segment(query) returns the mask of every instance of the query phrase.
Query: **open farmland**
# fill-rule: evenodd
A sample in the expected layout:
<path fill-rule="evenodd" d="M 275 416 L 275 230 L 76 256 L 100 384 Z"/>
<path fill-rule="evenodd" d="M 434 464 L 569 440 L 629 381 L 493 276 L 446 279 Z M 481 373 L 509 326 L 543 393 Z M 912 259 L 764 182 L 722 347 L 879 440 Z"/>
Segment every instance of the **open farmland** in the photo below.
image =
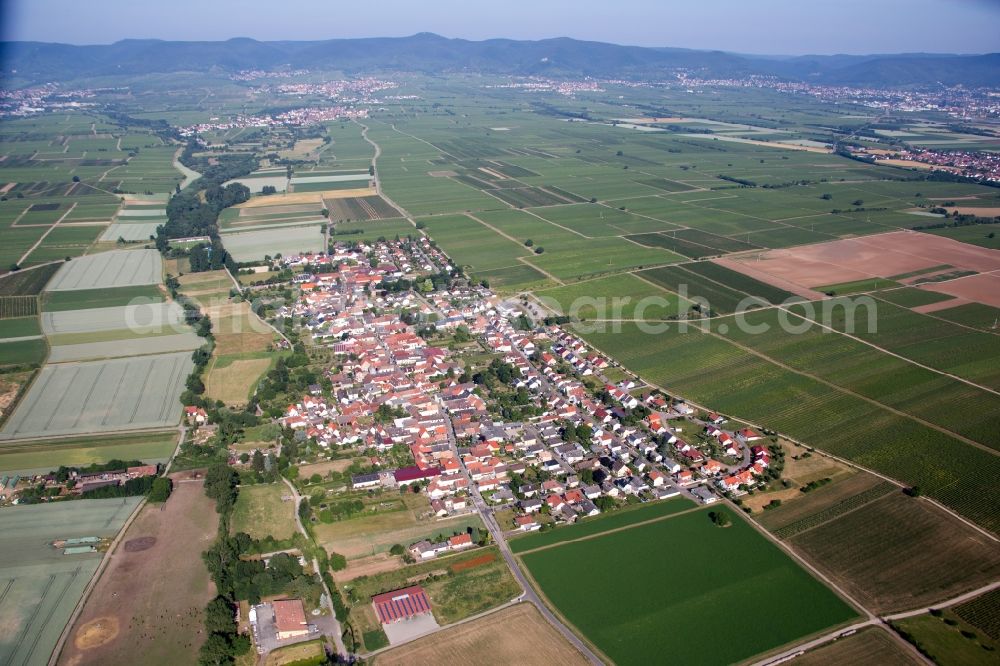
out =
<path fill-rule="evenodd" d="M 922 607 L 960 594 L 995 580 L 1000 573 L 1000 544 L 952 518 L 930 503 L 897 492 L 884 496 L 793 536 L 788 539 L 793 548 L 834 580 L 867 607 L 877 612 L 902 611 Z"/>
<path fill-rule="evenodd" d="M 1000 463 L 994 453 L 986 451 L 808 375 L 752 354 L 728 341 L 690 326 L 686 333 L 677 331 L 677 324 L 656 335 L 641 332 L 636 325 L 624 321 L 620 333 L 584 333 L 584 338 L 648 381 L 720 411 L 777 430 L 807 444 L 847 458 L 912 485 L 920 485 L 924 492 L 991 530 L 998 526 L 996 490 L 990 480 L 1000 473 Z"/>
<path fill-rule="evenodd" d="M 691 303 L 675 294 L 658 287 L 632 274 L 622 274 L 572 284 L 554 289 L 535 291 L 535 295 L 547 305 L 576 319 L 586 320 L 595 319 L 663 319 L 686 313 Z"/>
<path fill-rule="evenodd" d="M 970 625 L 950 610 L 946 610 L 939 616 L 926 614 L 893 621 L 892 626 L 900 635 L 916 646 L 936 664 L 943 666 L 989 666 L 996 663 L 996 652 L 1000 642 L 979 633 Z"/>
<path fill-rule="evenodd" d="M 117 250 L 79 258 L 66 263 L 56 274 L 46 288 L 51 291 L 79 290 L 131 286 L 135 285 L 158 284 L 161 280 L 162 262 L 159 253 L 154 250 Z"/>
<path fill-rule="evenodd" d="M 51 365 L 43 369 L 0 432 L 0 439 L 87 433 L 168 426 L 176 424 L 180 416 L 179 398 L 185 381 L 193 366 L 189 352 L 100 361 Z"/>
<path fill-rule="evenodd" d="M 682 662 L 713 663 L 735 663 L 856 618 L 854 610 L 738 517 L 727 528 L 718 528 L 703 509 L 610 533 L 566 542 L 519 555 L 547 600 L 602 652 L 617 663 L 651 663 L 661 658 L 663 644 L 669 645 L 672 657 Z M 654 567 L 668 561 L 673 570 L 695 572 L 699 575 L 647 576 L 643 585 L 621 595 L 619 576 L 593 576 L 594 562 L 602 562 L 613 568 L 624 566 Z M 719 642 L 716 622 L 720 613 L 741 619 L 727 626 L 727 640 Z M 654 642 L 642 639 L 655 633 L 660 639 Z M 709 642 L 713 646 L 710 654 L 704 651 Z"/>
<path fill-rule="evenodd" d="M 9 507 L 0 512 L 0 528 L 5 536 L 0 547 L 0 585 L 4 590 L 0 611 L 0 624 L 3 628 L 3 639 L 0 643 L 0 661 L 6 664 L 45 664 L 74 608 L 102 558 L 100 553 L 68 555 L 50 545 L 53 540 L 84 537 L 113 538 L 140 500 L 134 498 L 106 499 Z"/>
<path fill-rule="evenodd" d="M 878 278 L 889 278 L 945 265 L 959 270 L 985 272 L 1000 269 L 1000 252 L 970 245 L 937 236 L 908 232 L 892 232 L 883 234 L 816 244 L 795 248 L 757 253 L 718 261 L 723 265 L 779 287 L 789 283 L 803 288 L 823 290 L 835 285 Z M 968 293 L 978 293 L 970 289 Z"/>
<path fill-rule="evenodd" d="M 47 336 L 66 335 L 124 329 L 128 329 L 137 335 L 153 333 L 159 334 L 165 332 L 181 332 L 185 330 L 183 309 L 175 303 L 159 302 L 122 306 L 86 309 L 78 309 L 43 313 L 41 318 L 42 328 Z"/>
<path fill-rule="evenodd" d="M 584 658 L 544 620 L 534 606 L 525 603 L 418 640 L 379 654 L 372 662 L 378 666 L 404 666 L 416 663 L 443 663 L 472 666 L 488 663 L 513 663 L 534 666 L 544 666 L 557 663 L 573 665 L 586 663 Z"/>
<path fill-rule="evenodd" d="M 71 630 L 57 663 L 64 664 L 94 663 L 109 664 L 130 664 L 138 652 L 150 663 L 194 663 L 203 640 L 204 606 L 216 593 L 200 555 L 216 537 L 218 519 L 212 501 L 204 495 L 202 482 L 175 480 L 174 490 L 165 504 L 145 506 L 126 532 Z"/>
<path fill-rule="evenodd" d="M 98 438 L 90 437 L 47 439 L 38 439 L 22 442 L 7 441 L 0 448 L 0 472 L 10 475 L 17 474 L 38 474 L 48 472 L 61 466 L 85 466 L 95 463 L 103 463 L 114 459 L 125 460 L 137 459 L 149 462 L 165 462 L 176 448 L 178 436 L 175 430 L 166 432 L 147 434 L 108 434 Z"/>
<path fill-rule="evenodd" d="M 223 244 L 236 261 L 252 261 L 262 259 L 266 256 L 290 256 L 305 253 L 317 253 L 323 250 L 324 237 L 319 224 L 250 231 L 232 232 L 222 234 Z"/>
<path fill-rule="evenodd" d="M 825 666 L 829 664 L 851 664 L 855 666 L 921 666 L 924 662 L 912 653 L 893 636 L 891 631 L 877 627 L 864 629 L 849 637 L 839 639 L 835 642 L 829 643 L 795 658 L 791 663 L 797 666 Z"/>

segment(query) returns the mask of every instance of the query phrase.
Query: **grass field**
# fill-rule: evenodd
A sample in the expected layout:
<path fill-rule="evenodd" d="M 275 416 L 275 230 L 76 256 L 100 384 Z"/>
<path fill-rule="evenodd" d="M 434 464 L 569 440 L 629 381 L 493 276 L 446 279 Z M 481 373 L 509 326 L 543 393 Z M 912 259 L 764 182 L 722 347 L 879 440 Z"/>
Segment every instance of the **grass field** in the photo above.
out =
<path fill-rule="evenodd" d="M 699 663 L 735 663 L 856 618 L 856 612 L 738 517 L 727 528 L 716 527 L 705 509 L 609 534 L 571 542 L 519 555 L 548 600 L 598 648 L 617 663 L 653 663 L 661 659 L 666 645 L 673 660 Z M 643 583 L 623 593 L 619 575 L 594 575 L 597 561 L 613 571 L 635 568 L 657 573 L 643 577 Z M 719 640 L 717 620 L 723 615 L 740 619 L 726 624 L 726 640 Z M 669 572 L 656 569 L 665 562 L 669 563 Z"/>
<path fill-rule="evenodd" d="M 291 493 L 284 483 L 245 485 L 240 488 L 236 506 L 232 518 L 231 528 L 233 533 L 245 532 L 255 539 L 262 539 L 270 535 L 277 540 L 289 539 L 295 532 L 294 502 L 291 498 Z M 283 497 L 290 498 L 283 501 Z"/>
<path fill-rule="evenodd" d="M 250 352 L 246 354 L 238 354 L 216 357 L 210 367 L 205 381 L 207 397 L 224 402 L 229 405 L 246 404 L 258 381 L 271 365 L 273 353 Z"/>
<path fill-rule="evenodd" d="M 412 494 L 397 496 L 403 504 L 392 502 L 390 507 L 365 515 L 327 524 L 321 523 L 314 524 L 313 528 L 317 542 L 324 547 L 342 554 L 350 560 L 387 551 L 396 543 L 406 545 L 441 533 L 448 534 L 463 531 L 472 526 L 483 528 L 482 523 L 478 516 L 466 516 L 438 521 L 427 517 L 428 509 L 426 497 Z M 390 498 L 382 497 L 383 502 L 390 503 Z"/>
<path fill-rule="evenodd" d="M 471 622 L 445 630 L 377 655 L 371 662 L 379 666 L 406 666 L 416 663 L 443 663 L 470 666 L 477 666 L 487 663 L 504 663 L 529 665 L 560 664 L 577 665 L 586 663 L 581 654 L 577 651 L 543 619 L 534 606 L 524 603 Z"/>
<path fill-rule="evenodd" d="M 947 609 L 940 618 L 927 614 L 896 621 L 891 624 L 897 631 L 940 666 L 971 666 L 996 664 L 997 659 L 996 652 L 1000 646 L 1000 642 L 980 632 Z"/>
<path fill-rule="evenodd" d="M 42 473 L 63 466 L 83 466 L 115 459 L 124 460 L 135 459 L 147 461 L 165 461 L 173 452 L 177 443 L 177 433 L 172 431 L 159 434 L 137 435 L 105 435 L 99 438 L 88 437 L 42 440 L 27 442 L 6 442 L 0 445 L 0 471 L 9 475 L 16 473 Z"/>

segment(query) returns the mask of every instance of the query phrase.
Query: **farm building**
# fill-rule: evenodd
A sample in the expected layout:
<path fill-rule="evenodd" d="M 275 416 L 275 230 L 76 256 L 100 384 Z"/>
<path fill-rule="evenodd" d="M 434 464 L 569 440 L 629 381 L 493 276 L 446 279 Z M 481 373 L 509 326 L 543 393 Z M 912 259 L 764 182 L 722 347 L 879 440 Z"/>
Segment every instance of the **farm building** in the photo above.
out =
<path fill-rule="evenodd" d="M 425 592 L 421 586 L 417 585 L 373 596 L 372 601 L 381 624 L 390 624 L 429 613 L 431 609 L 430 604 Z"/>
<path fill-rule="evenodd" d="M 274 615 L 274 623 L 277 639 L 282 640 L 307 635 L 309 631 L 302 602 L 298 599 L 278 600 L 272 603 Z"/>
<path fill-rule="evenodd" d="M 397 469 L 394 473 L 394 477 L 397 484 L 402 485 L 431 478 L 440 474 L 440 468 L 435 467 L 424 469 L 414 466 Z"/>

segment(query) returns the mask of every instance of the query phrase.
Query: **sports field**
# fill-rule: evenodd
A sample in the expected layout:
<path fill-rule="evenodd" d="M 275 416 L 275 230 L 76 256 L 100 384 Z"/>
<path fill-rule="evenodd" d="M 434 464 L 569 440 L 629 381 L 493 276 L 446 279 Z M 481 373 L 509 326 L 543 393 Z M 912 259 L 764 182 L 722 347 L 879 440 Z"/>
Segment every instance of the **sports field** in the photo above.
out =
<path fill-rule="evenodd" d="M 729 527 L 719 528 L 710 520 L 708 508 L 617 531 L 564 542 L 519 554 L 547 600 L 602 652 L 617 663 L 657 663 L 667 650 L 674 660 L 686 663 L 735 663 L 854 619 L 857 613 L 741 519 L 736 516 Z M 635 569 L 644 571 L 641 585 L 632 585 L 624 592 L 620 572 Z M 725 640 L 720 640 L 719 618 L 734 618 L 725 622 Z M 607 575 L 594 575 L 596 562 Z"/>
<path fill-rule="evenodd" d="M 0 550 L 0 587 L 4 592 L 0 605 L 0 624 L 3 628 L 3 639 L 0 643 L 0 661 L 6 664 L 45 664 L 74 608 L 100 561 L 100 553 L 66 555 L 51 545 L 54 540 L 85 537 L 111 538 L 116 534 L 138 503 L 138 497 L 119 499 L 109 499 L 9 507 L 0 512 L 0 530 L 5 534 Z"/>

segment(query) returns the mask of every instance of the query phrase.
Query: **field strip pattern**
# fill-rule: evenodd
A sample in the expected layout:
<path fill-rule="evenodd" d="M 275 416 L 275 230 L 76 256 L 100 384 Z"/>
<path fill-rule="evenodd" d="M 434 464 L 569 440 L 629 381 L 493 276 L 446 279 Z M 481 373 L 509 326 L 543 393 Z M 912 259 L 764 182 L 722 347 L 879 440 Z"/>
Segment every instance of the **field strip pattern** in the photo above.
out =
<path fill-rule="evenodd" d="M 47 288 L 50 291 L 59 291 L 104 288 L 150 284 L 157 284 L 161 281 L 162 267 L 162 259 L 156 250 L 117 250 L 109 252 L 81 257 L 64 264 L 52 279 Z"/>
<path fill-rule="evenodd" d="M 186 377 L 194 365 L 186 351 L 169 354 L 79 363 L 70 363 L 46 366 L 0 433 L 0 439 L 36 436 L 100 432 L 174 425 L 179 417 L 179 397 Z"/>
<path fill-rule="evenodd" d="M 774 535 L 783 540 L 805 532 L 862 507 L 867 504 L 889 494 L 899 488 L 890 482 L 882 482 L 860 493 L 847 498 L 814 514 L 807 516 L 781 528 L 773 531 Z"/>

